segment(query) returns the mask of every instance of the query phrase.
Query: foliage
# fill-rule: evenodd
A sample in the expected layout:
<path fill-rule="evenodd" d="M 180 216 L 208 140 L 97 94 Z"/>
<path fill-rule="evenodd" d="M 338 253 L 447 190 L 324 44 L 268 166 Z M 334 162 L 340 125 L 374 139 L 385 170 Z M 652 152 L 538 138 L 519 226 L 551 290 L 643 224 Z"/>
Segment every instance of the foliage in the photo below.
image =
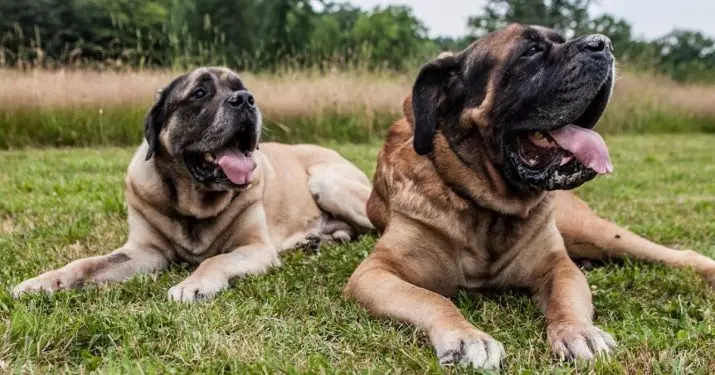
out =
<path fill-rule="evenodd" d="M 469 18 L 468 23 L 478 36 L 503 27 L 512 22 L 548 26 L 562 31 L 570 37 L 583 30 L 585 25 L 588 21 L 588 8 L 592 0 L 489 0 L 483 10 L 483 14 Z"/>
<path fill-rule="evenodd" d="M 266 70 L 307 67 L 352 67 L 361 64 L 370 69 L 383 68 L 401 70 L 436 53 L 436 45 L 426 37 L 426 27 L 413 15 L 411 8 L 403 6 L 379 7 L 366 11 L 341 3 L 318 4 L 308 0 L 160 0 L 156 1 L 124 0 L 4 0 L 0 7 L 0 66 L 15 66 L 20 68 L 77 65 L 91 65 L 103 68 L 140 67 L 168 67 L 183 68 L 199 65 L 229 65 L 237 69 Z"/>
<path fill-rule="evenodd" d="M 659 58 L 658 63 L 662 70 L 668 72 L 674 79 L 692 81 L 709 79 L 710 80 L 715 80 L 715 41 L 698 32 L 683 30 L 675 30 L 654 42 L 657 54 Z"/>
<path fill-rule="evenodd" d="M 470 18 L 468 23 L 475 36 L 480 36 L 513 22 L 544 25 L 561 31 L 569 37 L 590 33 L 603 33 L 613 40 L 617 57 L 632 69 L 640 69 L 660 72 L 680 81 L 706 81 L 715 82 L 715 41 L 699 32 L 684 30 L 675 30 L 664 36 L 652 41 L 639 40 L 633 36 L 631 26 L 626 20 L 607 14 L 592 17 L 588 11 L 593 0 L 488 0 L 481 14 Z"/>
<path fill-rule="evenodd" d="M 336 68 L 403 71 L 417 67 L 443 50 L 461 50 L 477 37 L 513 22 L 544 25 L 561 30 L 569 37 L 586 33 L 604 33 L 613 40 L 619 60 L 631 68 L 663 73 L 681 81 L 715 81 L 715 40 L 696 31 L 676 30 L 655 40 L 640 40 L 633 35 L 631 26 L 626 20 L 607 14 L 593 15 L 588 12 L 593 0 L 488 0 L 481 13 L 468 18 L 472 34 L 456 38 L 428 37 L 427 29 L 408 6 L 387 6 L 364 10 L 346 2 L 307 0 L 26 0 L 3 0 L 0 7 L 0 66 L 13 66 L 23 69 L 41 67 L 89 66 L 104 69 L 140 69 L 148 67 L 169 67 L 183 69 L 199 65 L 227 65 L 240 70 L 262 71 L 280 71 L 309 68 L 325 71 Z"/>

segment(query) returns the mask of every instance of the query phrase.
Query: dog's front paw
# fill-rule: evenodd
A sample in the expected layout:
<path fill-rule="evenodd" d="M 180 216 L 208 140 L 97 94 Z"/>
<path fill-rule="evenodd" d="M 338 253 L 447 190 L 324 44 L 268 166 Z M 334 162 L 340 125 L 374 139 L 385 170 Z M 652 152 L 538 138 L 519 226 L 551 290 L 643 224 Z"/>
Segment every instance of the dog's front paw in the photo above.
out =
<path fill-rule="evenodd" d="M 57 291 L 72 288 L 76 283 L 76 278 L 68 272 L 64 272 L 60 270 L 54 270 L 42 274 L 36 277 L 24 281 L 13 288 L 12 293 L 13 297 L 18 298 L 25 294 L 41 292 L 52 293 Z"/>
<path fill-rule="evenodd" d="M 220 291 L 227 288 L 229 285 L 227 280 L 219 278 L 212 278 L 206 277 L 200 278 L 191 276 L 170 289 L 168 293 L 169 299 L 178 302 L 192 302 L 202 300 L 207 300 L 212 298 Z"/>
<path fill-rule="evenodd" d="M 585 360 L 590 361 L 594 360 L 596 356 L 604 354 L 609 354 L 611 349 L 618 345 L 611 335 L 592 325 L 586 324 L 561 324 L 548 329 L 548 337 L 554 352 L 561 360 Z"/>
<path fill-rule="evenodd" d="M 475 368 L 484 369 L 498 369 L 505 356 L 504 346 L 489 335 L 473 327 L 455 330 L 438 335 L 433 342 L 437 355 L 442 366 L 461 365 L 471 366 Z"/>

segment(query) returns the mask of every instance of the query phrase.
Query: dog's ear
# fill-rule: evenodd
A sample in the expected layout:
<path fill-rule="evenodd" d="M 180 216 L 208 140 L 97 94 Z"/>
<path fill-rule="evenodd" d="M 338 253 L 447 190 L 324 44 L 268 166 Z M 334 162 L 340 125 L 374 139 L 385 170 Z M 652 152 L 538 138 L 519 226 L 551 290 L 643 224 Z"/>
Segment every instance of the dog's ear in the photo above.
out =
<path fill-rule="evenodd" d="M 439 107 L 445 98 L 454 78 L 460 75 L 462 56 L 449 53 L 442 53 L 439 58 L 423 66 L 414 84 L 412 94 L 412 112 L 414 119 L 414 136 L 413 145 L 416 152 L 420 155 L 430 154 L 433 148 L 433 140 L 437 127 Z"/>
<path fill-rule="evenodd" d="M 158 89 L 155 95 L 155 102 L 145 117 L 144 126 L 145 137 L 148 143 L 149 147 L 146 157 L 146 161 L 150 159 L 158 149 L 159 145 L 159 136 L 165 121 L 166 103 L 170 93 L 178 80 L 176 80 L 167 87 Z"/>

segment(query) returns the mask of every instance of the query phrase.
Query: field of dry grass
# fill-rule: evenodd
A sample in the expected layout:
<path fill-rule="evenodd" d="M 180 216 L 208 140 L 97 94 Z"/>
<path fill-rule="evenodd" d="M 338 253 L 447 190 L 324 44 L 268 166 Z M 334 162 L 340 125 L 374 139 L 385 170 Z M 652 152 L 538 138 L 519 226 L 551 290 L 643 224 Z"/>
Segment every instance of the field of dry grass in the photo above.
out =
<path fill-rule="evenodd" d="M 648 74 L 623 73 L 618 77 L 613 99 L 604 119 L 603 123 L 607 126 L 611 123 L 627 125 L 627 124 L 653 118 L 651 113 L 663 113 L 686 118 L 706 120 L 710 119 L 708 125 L 701 129 L 711 132 L 715 131 L 714 123 L 715 119 L 715 86 L 711 85 L 683 84 L 664 77 Z M 678 131 L 676 125 L 680 123 L 676 121 L 670 126 L 663 124 L 668 131 Z M 631 130 L 648 130 L 648 124 L 643 124 Z M 608 130 L 619 131 L 617 127 L 612 127 Z"/>
<path fill-rule="evenodd" d="M 132 105 L 146 106 L 150 104 L 157 89 L 167 84 L 180 73 L 165 71 L 148 71 L 136 73 L 99 72 L 83 71 L 37 71 L 25 73 L 0 69 L 0 108 L 48 108 L 108 107 Z M 308 115 L 326 110 L 353 111 L 358 108 L 379 112 L 389 112 L 400 106 L 411 85 L 408 76 L 388 76 L 342 73 L 319 75 L 307 72 L 276 76 L 241 74 L 242 79 L 259 101 L 262 109 L 267 114 L 286 116 Z"/>
<path fill-rule="evenodd" d="M 0 70 L 0 108 L 33 107 L 98 107 L 132 105 L 149 105 L 156 90 L 170 81 L 180 73 L 165 71 L 123 72 L 63 71 L 37 71 L 22 73 L 10 70 Z M 381 112 L 388 112 L 400 105 L 403 98 L 409 90 L 413 79 L 409 75 L 391 76 L 343 73 L 319 75 L 309 71 L 275 76 L 241 74 L 242 78 L 260 100 L 264 110 L 275 114 L 298 115 L 308 114 L 326 109 L 349 110 L 356 108 L 366 108 Z M 715 86 L 681 84 L 664 77 L 645 74 L 624 73 L 619 76 L 614 99 L 615 106 L 646 101 L 656 106 L 664 106 L 676 108 L 695 114 L 715 116 Z"/>
<path fill-rule="evenodd" d="M 56 146 L 105 144 L 122 145 L 135 143 L 141 136 L 141 119 L 151 103 L 156 90 L 171 81 L 179 73 L 167 71 L 147 71 L 131 73 L 80 71 L 41 71 L 23 72 L 0 69 L 0 148 L 52 145 Z M 409 92 L 414 74 L 382 75 L 349 72 L 322 74 L 308 71 L 269 76 L 242 74 L 244 81 L 257 98 L 266 119 L 268 137 L 283 141 L 316 141 L 329 139 L 343 141 L 366 141 L 376 136 L 400 113 L 402 101 Z M 599 129 L 611 133 L 634 132 L 715 132 L 715 86 L 683 85 L 662 77 L 645 74 L 622 73 L 617 81 L 615 95 Z"/>
<path fill-rule="evenodd" d="M 619 77 L 616 86 L 614 104 L 619 105 L 626 103 L 634 103 L 646 101 L 655 106 L 663 106 L 681 110 L 694 114 L 699 114 L 707 116 L 715 116 L 715 86 L 709 85 L 682 84 L 667 78 L 653 75 L 625 73 Z"/>

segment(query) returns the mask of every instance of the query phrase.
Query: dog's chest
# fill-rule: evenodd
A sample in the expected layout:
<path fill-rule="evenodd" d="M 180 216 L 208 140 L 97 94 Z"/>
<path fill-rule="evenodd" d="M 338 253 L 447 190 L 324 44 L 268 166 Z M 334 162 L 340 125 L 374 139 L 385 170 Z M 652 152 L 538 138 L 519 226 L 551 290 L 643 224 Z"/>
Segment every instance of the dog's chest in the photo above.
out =
<path fill-rule="evenodd" d="M 161 218 L 157 226 L 169 241 L 171 249 L 180 259 L 194 263 L 198 263 L 214 255 L 232 250 L 236 246 L 231 246 L 233 240 L 233 230 L 237 221 L 246 208 L 253 202 L 252 197 L 244 193 L 240 195 L 244 199 L 237 199 L 239 195 L 213 197 L 218 199 L 208 200 L 212 196 L 194 194 L 179 198 L 179 202 L 185 202 L 176 209 Z M 214 212 L 216 212 L 216 216 L 208 216 Z M 211 205 L 210 201 L 216 203 Z"/>
<path fill-rule="evenodd" d="M 224 252 L 225 243 L 226 241 L 224 233 L 230 224 L 230 222 L 224 218 L 216 218 L 198 219 L 193 217 L 183 216 L 177 216 L 169 219 L 168 228 L 171 228 L 169 232 L 164 234 L 171 239 L 173 250 L 181 259 L 194 263 L 200 262 L 211 256 Z"/>
<path fill-rule="evenodd" d="M 464 225 L 465 241 L 459 254 L 459 261 L 463 276 L 463 287 L 472 288 L 494 287 L 503 284 L 505 279 L 507 279 L 515 260 L 519 253 L 519 245 L 524 239 L 521 220 L 498 214 L 481 214 L 474 217 L 473 221 L 463 221 Z"/>

